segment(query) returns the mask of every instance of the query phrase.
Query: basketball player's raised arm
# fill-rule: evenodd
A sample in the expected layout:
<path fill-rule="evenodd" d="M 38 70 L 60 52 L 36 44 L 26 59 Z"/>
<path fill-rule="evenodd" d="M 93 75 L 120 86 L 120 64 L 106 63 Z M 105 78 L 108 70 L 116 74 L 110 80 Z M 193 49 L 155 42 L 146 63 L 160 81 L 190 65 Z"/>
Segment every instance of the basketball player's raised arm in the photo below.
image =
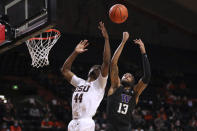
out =
<path fill-rule="evenodd" d="M 84 52 L 88 50 L 85 48 L 89 45 L 87 40 L 83 40 L 81 41 L 80 41 L 78 45 L 77 45 L 75 49 L 72 53 L 66 60 L 63 65 L 61 69 L 61 71 L 63 75 L 69 83 L 70 81 L 71 83 L 71 80 L 74 75 L 75 74 L 71 71 L 71 67 L 73 62 L 78 55 L 79 54 Z"/>
<path fill-rule="evenodd" d="M 110 66 L 110 71 L 111 87 L 114 88 L 119 87 L 120 85 L 120 80 L 119 75 L 118 64 L 117 66 L 118 61 L 123 49 L 125 44 L 127 41 L 129 37 L 129 33 L 127 32 L 123 32 L 123 36 L 122 41 L 118 48 L 116 50 L 112 58 Z"/>
<path fill-rule="evenodd" d="M 143 76 L 139 81 L 134 90 L 136 91 L 137 95 L 136 103 L 137 101 L 138 103 L 138 99 L 143 90 L 146 88 L 150 80 L 151 76 L 150 64 L 147 56 L 144 44 L 141 40 L 142 39 L 137 39 L 139 40 L 134 40 L 135 43 L 138 44 L 142 55 L 143 71 Z"/>
<path fill-rule="evenodd" d="M 103 62 L 101 68 L 101 73 L 103 77 L 106 77 L 108 74 L 110 62 L 111 56 L 111 51 L 109 42 L 109 38 L 108 33 L 105 27 L 103 22 L 99 22 L 99 24 L 98 28 L 100 29 L 105 40 L 103 55 Z"/>

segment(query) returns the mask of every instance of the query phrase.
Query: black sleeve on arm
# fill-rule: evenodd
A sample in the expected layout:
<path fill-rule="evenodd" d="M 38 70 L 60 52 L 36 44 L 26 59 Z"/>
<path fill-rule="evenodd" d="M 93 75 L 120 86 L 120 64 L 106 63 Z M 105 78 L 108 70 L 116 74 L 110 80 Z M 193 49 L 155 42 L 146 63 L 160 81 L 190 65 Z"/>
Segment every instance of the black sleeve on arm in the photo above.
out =
<path fill-rule="evenodd" d="M 143 71 L 144 73 L 142 79 L 143 83 L 148 84 L 150 80 L 151 76 L 150 64 L 148 59 L 147 54 L 142 54 L 142 59 L 143 67 Z"/>

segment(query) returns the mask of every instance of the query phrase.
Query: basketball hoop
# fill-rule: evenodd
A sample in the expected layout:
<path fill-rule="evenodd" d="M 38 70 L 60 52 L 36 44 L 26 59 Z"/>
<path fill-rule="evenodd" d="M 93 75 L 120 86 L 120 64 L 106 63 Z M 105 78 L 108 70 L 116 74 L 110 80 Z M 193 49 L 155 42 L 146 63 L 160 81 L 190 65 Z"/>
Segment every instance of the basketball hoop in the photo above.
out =
<path fill-rule="evenodd" d="M 27 46 L 32 59 L 32 66 L 37 68 L 49 65 L 49 61 L 48 58 L 49 52 L 54 45 L 60 37 L 61 35 L 60 31 L 59 31 L 55 29 L 50 29 L 46 31 L 38 36 L 34 38 L 32 38 L 26 41 L 26 44 Z"/>

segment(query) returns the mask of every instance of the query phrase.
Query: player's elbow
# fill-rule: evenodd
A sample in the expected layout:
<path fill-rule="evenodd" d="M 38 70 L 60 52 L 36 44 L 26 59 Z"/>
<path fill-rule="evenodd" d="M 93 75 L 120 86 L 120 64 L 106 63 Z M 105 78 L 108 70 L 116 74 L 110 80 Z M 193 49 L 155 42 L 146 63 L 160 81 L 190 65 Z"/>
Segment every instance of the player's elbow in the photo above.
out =
<path fill-rule="evenodd" d="M 110 63 L 111 66 L 113 66 L 117 65 L 117 61 L 112 59 Z"/>
<path fill-rule="evenodd" d="M 65 69 L 62 67 L 60 70 L 62 74 L 65 72 Z"/>
<path fill-rule="evenodd" d="M 103 63 L 107 65 L 110 65 L 110 57 L 104 57 L 103 59 Z"/>
<path fill-rule="evenodd" d="M 66 76 L 66 74 L 70 71 L 66 68 L 63 68 L 62 66 L 61 71 L 62 75 Z"/>
<path fill-rule="evenodd" d="M 111 61 L 110 66 L 110 68 L 116 67 L 117 66 L 117 62 Z"/>
<path fill-rule="evenodd" d="M 70 70 L 66 69 L 61 69 L 61 72 L 64 78 L 69 82 L 70 82 L 72 77 L 71 72 Z"/>
<path fill-rule="evenodd" d="M 151 75 L 151 71 L 149 70 L 147 74 L 148 80 L 150 83 Z"/>
<path fill-rule="evenodd" d="M 110 61 L 105 61 L 104 63 L 103 61 L 104 65 L 106 65 L 108 68 L 110 64 Z"/>
<path fill-rule="evenodd" d="M 150 82 L 151 78 L 151 72 L 149 72 L 145 74 L 142 78 L 143 83 L 148 84 Z"/>
<path fill-rule="evenodd" d="M 65 62 L 61 69 L 61 72 L 64 73 L 70 70 L 71 70 L 71 66 L 70 66 L 67 64 Z"/>

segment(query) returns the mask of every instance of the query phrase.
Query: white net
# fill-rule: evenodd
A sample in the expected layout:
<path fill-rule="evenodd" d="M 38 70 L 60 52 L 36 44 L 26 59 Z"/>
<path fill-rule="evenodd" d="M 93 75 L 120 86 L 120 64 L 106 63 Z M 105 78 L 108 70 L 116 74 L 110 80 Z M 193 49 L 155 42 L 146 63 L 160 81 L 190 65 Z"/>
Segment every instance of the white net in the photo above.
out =
<path fill-rule="evenodd" d="M 51 49 L 55 44 L 60 37 L 60 32 L 54 29 L 51 29 L 41 34 L 36 38 L 33 38 L 25 42 L 27 46 L 32 59 L 32 66 L 37 68 L 49 65 L 49 63 L 48 56 Z"/>

